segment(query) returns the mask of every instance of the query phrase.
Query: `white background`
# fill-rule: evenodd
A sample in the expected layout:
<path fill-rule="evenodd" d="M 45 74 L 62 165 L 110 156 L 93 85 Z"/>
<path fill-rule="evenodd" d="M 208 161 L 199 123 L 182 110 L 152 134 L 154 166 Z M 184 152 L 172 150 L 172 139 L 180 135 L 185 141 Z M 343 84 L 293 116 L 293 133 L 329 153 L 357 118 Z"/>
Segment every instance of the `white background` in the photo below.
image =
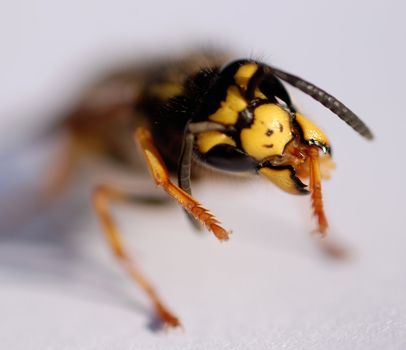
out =
<path fill-rule="evenodd" d="M 0 6 L 0 135 L 1 139 L 0 210 L 0 349 L 384 349 L 406 349 L 406 260 L 404 154 L 405 116 L 404 108 L 406 51 L 403 1 L 269 1 L 245 3 L 215 1 L 193 2 L 174 0 L 170 2 L 104 1 L 43 1 L 2 2 Z M 324 188 L 327 212 L 331 225 L 330 238 L 338 240 L 352 251 L 352 259 L 341 263 L 324 257 L 311 237 L 312 227 L 308 198 L 291 197 L 258 180 L 247 183 L 214 181 L 210 178 L 194 187 L 196 196 L 235 232 L 229 242 L 220 244 L 207 233 L 199 236 L 194 233 L 176 206 L 153 208 L 119 208 L 115 211 L 127 241 L 142 267 L 151 277 L 166 302 L 181 317 L 185 331 L 160 332 L 151 322 L 153 316 L 150 304 L 119 268 L 102 240 L 99 225 L 89 206 L 90 187 L 79 185 L 70 205 L 59 203 L 46 211 L 38 208 L 35 215 L 28 215 L 25 210 L 35 204 L 31 198 L 51 158 L 55 143 L 48 140 L 31 141 L 79 94 L 81 86 L 106 65 L 147 54 L 163 53 L 187 46 L 208 44 L 231 48 L 241 56 L 255 56 L 308 79 L 343 100 L 370 125 L 377 138 L 372 143 L 363 140 L 336 117 L 297 91 L 291 90 L 302 111 L 322 126 L 332 141 L 337 169 Z"/>

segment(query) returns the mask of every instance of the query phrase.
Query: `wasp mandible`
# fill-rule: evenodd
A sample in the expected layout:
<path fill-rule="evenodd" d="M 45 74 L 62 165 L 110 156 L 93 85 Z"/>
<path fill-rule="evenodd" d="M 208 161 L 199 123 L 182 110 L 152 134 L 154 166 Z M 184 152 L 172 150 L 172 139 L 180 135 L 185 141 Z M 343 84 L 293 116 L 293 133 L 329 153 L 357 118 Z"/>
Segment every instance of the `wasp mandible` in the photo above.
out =
<path fill-rule="evenodd" d="M 314 215 L 317 220 L 318 231 L 323 234 L 327 233 L 328 224 L 323 207 L 321 179 L 328 174 L 331 163 L 331 145 L 325 134 L 296 108 L 283 84 L 288 83 L 321 103 L 365 138 L 373 139 L 371 131 L 353 112 L 337 99 L 306 80 L 254 59 L 241 59 L 228 62 L 221 55 L 199 52 L 181 58 L 146 64 L 112 74 L 91 88 L 80 102 L 68 114 L 60 125 L 69 135 L 71 143 L 53 184 L 61 184 L 77 160 L 84 155 L 101 155 L 134 170 L 136 161 L 135 143 L 139 146 L 155 183 L 162 188 L 184 209 L 191 220 L 204 226 L 223 242 L 229 238 L 229 232 L 224 229 L 216 217 L 192 196 L 191 185 L 194 163 L 230 174 L 246 173 L 264 177 L 286 192 L 299 195 L 309 194 Z M 118 201 L 132 201 L 135 195 L 110 184 L 101 184 L 94 189 L 93 202 L 107 239 L 115 255 L 133 279 L 150 298 L 157 314 L 164 323 L 170 326 L 180 326 L 180 321 L 162 302 L 148 280 L 138 268 L 125 248 L 119 231 L 109 209 L 110 203 Z M 177 175 L 177 184 L 171 180 L 171 174 Z"/>

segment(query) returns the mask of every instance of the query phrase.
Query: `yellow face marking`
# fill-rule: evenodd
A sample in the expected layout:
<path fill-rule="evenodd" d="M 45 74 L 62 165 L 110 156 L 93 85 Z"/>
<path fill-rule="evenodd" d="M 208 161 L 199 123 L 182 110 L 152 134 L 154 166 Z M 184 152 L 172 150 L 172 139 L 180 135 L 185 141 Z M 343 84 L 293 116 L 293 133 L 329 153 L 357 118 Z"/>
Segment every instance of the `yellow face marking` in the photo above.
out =
<path fill-rule="evenodd" d="M 258 68 L 257 64 L 253 63 L 249 63 L 242 65 L 237 71 L 234 76 L 235 81 L 241 88 L 246 89 L 248 84 L 248 82 L 255 73 L 256 72 Z"/>
<path fill-rule="evenodd" d="M 253 63 L 249 63 L 244 65 L 240 67 L 234 76 L 234 79 L 237 85 L 238 85 L 244 90 L 246 90 L 248 85 L 249 80 L 250 80 L 257 70 L 258 68 L 257 64 Z M 255 91 L 255 97 L 257 98 L 266 99 L 266 96 L 261 92 L 259 88 L 258 87 Z"/>
<path fill-rule="evenodd" d="M 219 109 L 213 114 L 209 116 L 209 120 L 216 122 L 226 125 L 234 125 L 237 121 L 238 117 L 238 113 L 247 107 L 247 103 L 240 93 L 236 86 L 230 86 L 227 90 L 226 100 L 221 102 Z"/>
<path fill-rule="evenodd" d="M 158 97 L 163 100 L 166 100 L 176 96 L 182 94 L 183 90 L 183 86 L 179 84 L 173 83 L 163 83 L 154 85 L 150 88 L 150 92 L 154 95 Z"/>
<path fill-rule="evenodd" d="M 262 168 L 258 171 L 266 177 L 277 186 L 286 192 L 293 194 L 303 194 L 297 188 L 295 183 L 291 177 L 291 173 L 289 169 L 282 169 L 280 170 L 268 168 Z"/>
<path fill-rule="evenodd" d="M 251 156 L 258 160 L 262 160 L 268 157 L 276 155 L 282 155 L 285 148 L 288 143 L 292 138 L 290 115 L 284 110 L 276 104 L 265 104 L 256 108 L 254 112 L 254 122 L 250 127 L 242 130 L 240 136 L 243 149 Z"/>
<path fill-rule="evenodd" d="M 207 153 L 210 149 L 217 145 L 222 144 L 228 144 L 234 146 L 236 146 L 234 140 L 230 137 L 218 131 L 209 131 L 201 133 L 200 133 L 197 138 L 197 144 L 199 151 L 203 154 Z"/>
<path fill-rule="evenodd" d="M 329 140 L 322 130 L 320 129 L 312 122 L 301 114 L 296 112 L 296 120 L 297 122 L 300 126 L 303 132 L 305 141 L 313 140 L 323 145 L 330 146 Z"/>

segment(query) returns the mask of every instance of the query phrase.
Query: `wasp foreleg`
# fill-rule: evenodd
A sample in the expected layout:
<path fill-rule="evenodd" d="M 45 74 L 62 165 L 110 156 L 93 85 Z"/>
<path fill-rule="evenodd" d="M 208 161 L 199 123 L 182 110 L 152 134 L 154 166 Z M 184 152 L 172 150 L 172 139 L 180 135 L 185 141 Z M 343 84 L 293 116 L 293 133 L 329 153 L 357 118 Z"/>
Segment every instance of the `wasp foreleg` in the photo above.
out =
<path fill-rule="evenodd" d="M 226 128 L 222 125 L 217 123 L 211 122 L 198 122 L 196 123 L 188 123 L 185 132 L 183 139 L 182 149 L 179 161 L 178 172 L 178 183 L 179 187 L 190 195 L 192 195 L 191 186 L 191 172 L 192 162 L 193 148 L 195 140 L 195 135 L 199 133 L 204 132 L 218 130 L 223 130 Z M 192 214 L 185 210 L 187 217 L 190 221 L 195 229 L 200 230 L 202 227 Z"/>
<path fill-rule="evenodd" d="M 229 232 L 220 226 L 219 221 L 206 209 L 190 195 L 179 187 L 171 182 L 168 171 L 163 161 L 154 145 L 150 134 L 148 130 L 144 128 L 138 128 L 135 133 L 135 140 L 139 145 L 144 155 L 151 173 L 157 185 L 162 186 L 165 191 L 196 219 L 210 231 L 220 240 L 227 240 L 229 237 Z"/>
<path fill-rule="evenodd" d="M 183 140 L 182 150 L 179 162 L 178 173 L 178 186 L 190 195 L 192 195 L 191 188 L 191 168 L 193 148 L 195 138 L 193 133 L 187 132 L 186 133 Z M 192 224 L 195 229 L 200 230 L 202 227 L 192 214 L 185 210 L 184 211 L 187 217 Z"/>

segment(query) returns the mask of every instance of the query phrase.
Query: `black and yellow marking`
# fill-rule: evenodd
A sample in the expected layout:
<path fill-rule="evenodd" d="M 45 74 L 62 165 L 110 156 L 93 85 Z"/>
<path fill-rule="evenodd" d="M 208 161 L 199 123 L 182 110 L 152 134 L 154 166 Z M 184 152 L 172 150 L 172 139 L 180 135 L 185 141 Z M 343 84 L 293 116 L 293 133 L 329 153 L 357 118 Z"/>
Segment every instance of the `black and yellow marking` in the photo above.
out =
<path fill-rule="evenodd" d="M 258 170 L 263 175 L 277 186 L 286 192 L 293 194 L 307 194 L 306 186 L 296 177 L 292 169 L 286 168 L 280 169 L 265 167 Z"/>
<path fill-rule="evenodd" d="M 258 70 L 258 65 L 255 63 L 246 63 L 239 68 L 234 76 L 234 80 L 236 84 L 240 87 L 240 89 L 246 92 L 248 89 L 249 84 L 251 80 L 257 72 Z M 257 98 L 262 99 L 266 99 L 266 96 L 262 93 L 258 87 L 256 87 L 255 90 L 254 97 Z"/>
<path fill-rule="evenodd" d="M 246 63 L 241 66 L 237 71 L 234 76 L 234 80 L 237 85 L 242 89 L 246 90 L 248 86 L 248 84 L 250 80 L 258 69 L 258 65 L 255 63 Z"/>
<path fill-rule="evenodd" d="M 246 63 L 241 65 L 232 77 L 227 88 L 225 99 L 219 103 L 220 105 L 217 110 L 208 117 L 209 120 L 226 125 L 235 125 L 238 120 L 239 113 L 248 107 L 248 102 L 245 95 L 250 81 L 258 69 L 258 65 L 255 63 Z M 266 96 L 257 87 L 255 90 L 255 98 L 266 100 Z"/>
<path fill-rule="evenodd" d="M 219 131 L 208 131 L 206 132 L 200 133 L 197 138 L 197 144 L 199 151 L 203 154 L 207 153 L 209 151 L 214 147 L 221 144 L 227 144 L 232 146 L 236 146 L 236 144 L 234 140 L 229 136 Z"/>
<path fill-rule="evenodd" d="M 282 156 L 283 153 L 286 146 L 292 139 L 293 135 L 291 129 L 291 118 L 290 114 L 278 105 L 269 103 L 270 104 L 263 104 L 255 108 L 253 112 L 254 116 L 253 123 L 247 128 L 242 129 L 240 136 L 242 148 L 246 151 L 247 154 L 260 161 L 272 156 Z"/>
<path fill-rule="evenodd" d="M 317 127 L 314 123 L 307 118 L 301 114 L 296 112 L 296 117 L 295 119 L 301 130 L 303 139 L 309 143 L 316 144 L 324 146 L 328 149 L 331 149 L 330 143 L 327 137 L 321 129 Z"/>
<path fill-rule="evenodd" d="M 244 98 L 241 94 L 237 86 L 233 85 L 228 87 L 225 101 L 220 101 L 220 106 L 215 113 L 209 116 L 209 120 L 220 123 L 224 125 L 233 125 L 237 123 L 239 113 L 246 108 L 248 104 Z"/>

